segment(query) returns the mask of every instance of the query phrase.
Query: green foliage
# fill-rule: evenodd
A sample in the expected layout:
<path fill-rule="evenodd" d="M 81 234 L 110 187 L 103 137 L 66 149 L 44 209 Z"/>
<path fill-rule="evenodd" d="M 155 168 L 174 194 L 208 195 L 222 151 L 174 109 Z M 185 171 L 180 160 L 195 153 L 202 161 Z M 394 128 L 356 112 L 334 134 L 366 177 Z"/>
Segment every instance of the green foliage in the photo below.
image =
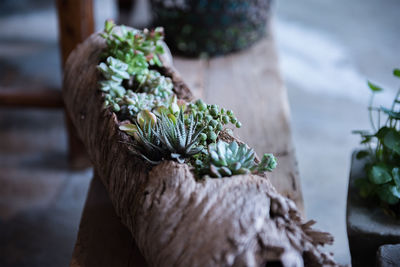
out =
<path fill-rule="evenodd" d="M 145 122 L 142 127 L 137 124 L 128 124 L 120 126 L 119 129 L 134 137 L 133 149 L 131 151 L 136 155 L 142 158 L 148 162 L 152 164 L 157 164 L 161 162 L 167 155 L 167 150 L 163 147 L 150 122 Z"/>
<path fill-rule="evenodd" d="M 359 179 L 356 184 L 360 189 L 361 196 L 366 197 L 378 197 L 382 203 L 393 205 L 399 203 L 400 199 L 400 126 L 400 88 L 398 91 L 390 108 L 382 107 L 377 108 L 372 106 L 374 93 L 383 91 L 382 88 L 368 81 L 368 85 L 372 93 L 370 104 L 368 108 L 371 124 L 373 131 L 353 131 L 362 137 L 361 143 L 367 146 L 368 150 L 363 150 L 357 153 L 357 159 L 365 158 L 368 160 L 365 168 L 368 179 Z M 396 69 L 392 72 L 395 76 L 400 77 L 400 70 Z M 381 125 L 383 115 L 386 116 L 385 123 Z M 376 119 L 374 122 L 374 114 Z"/>
<path fill-rule="evenodd" d="M 186 102 L 177 98 L 173 91 L 173 83 L 171 79 L 163 75 L 156 68 L 163 66 L 159 56 L 164 52 L 162 43 L 163 37 L 163 31 L 161 27 L 151 31 L 146 29 L 142 31 L 126 28 L 122 26 L 117 29 L 112 21 L 106 21 L 104 31 L 101 36 L 105 39 L 107 46 L 103 54 L 102 62 L 97 67 L 104 79 L 99 83 L 104 96 L 104 107 L 112 109 L 117 115 L 120 120 L 127 120 L 131 122 L 120 125 L 119 129 L 133 137 L 132 152 L 154 165 L 165 159 L 172 159 L 181 163 L 188 161 L 196 166 L 195 170 L 197 174 L 202 175 L 209 174 L 215 177 L 230 176 L 235 174 L 250 173 L 259 173 L 273 170 L 276 166 L 276 160 L 272 154 L 265 154 L 260 163 L 256 164 L 254 151 L 243 144 L 239 145 L 235 142 L 230 144 L 220 141 L 216 144 L 219 135 L 225 125 L 230 124 L 240 128 L 241 124 L 231 110 L 226 110 L 215 105 L 209 105 L 200 100 L 186 106 Z M 388 144 L 392 146 L 398 146 L 394 141 L 387 139 Z"/>
<path fill-rule="evenodd" d="M 209 174 L 210 176 L 218 178 L 240 174 L 259 173 L 267 171 L 272 171 L 277 165 L 275 157 L 271 154 L 265 154 L 258 165 L 255 161 L 255 155 L 254 150 L 247 147 L 247 145 L 243 144 L 238 145 L 236 141 L 229 143 L 220 140 L 218 143 L 214 143 L 208 146 L 208 153 L 203 153 L 200 157 L 204 160 L 196 159 L 195 165 L 198 173 Z"/>
<path fill-rule="evenodd" d="M 162 75 L 158 72 L 154 70 L 150 70 L 140 76 L 136 76 L 139 83 L 137 90 L 145 93 L 152 94 L 156 97 L 162 99 L 166 99 L 171 97 L 173 88 L 173 84 L 171 79 Z"/>
<path fill-rule="evenodd" d="M 223 126 L 230 123 L 234 125 L 238 128 L 240 128 L 241 124 L 231 110 L 226 110 L 223 108 L 220 109 L 217 105 L 212 105 L 204 103 L 202 100 L 197 100 L 196 102 L 189 105 L 189 109 L 191 113 L 200 122 L 198 127 L 205 127 L 202 137 L 202 144 L 205 145 L 215 143 L 220 132 L 223 128 Z"/>
<path fill-rule="evenodd" d="M 134 137 L 135 142 L 133 145 L 135 152 L 150 163 L 155 164 L 159 163 L 162 159 L 171 159 L 176 160 L 181 163 L 185 162 L 185 159 L 199 153 L 204 147 L 198 144 L 199 138 L 202 129 L 196 130 L 197 123 L 192 116 L 189 116 L 188 125 L 185 125 L 185 120 L 183 111 L 179 112 L 178 118 L 172 116 L 168 117 L 164 115 L 157 119 L 155 115 L 147 110 L 143 110 L 138 115 L 136 125 L 130 124 L 121 125 L 119 129 Z"/>
<path fill-rule="evenodd" d="M 101 90 L 106 93 L 104 107 L 108 107 L 111 106 L 116 113 L 120 110 L 120 103 L 126 92 L 125 88 L 122 85 L 122 81 L 125 79 L 129 79 L 130 76 L 127 72 L 128 65 L 121 61 L 110 56 L 106 59 L 106 63 L 104 62 L 100 63 L 97 68 L 98 68 L 106 79 L 106 80 L 100 82 Z"/>
<path fill-rule="evenodd" d="M 200 133 L 202 132 L 203 128 L 196 130 L 197 123 L 192 115 L 190 115 L 187 121 L 187 127 L 185 124 L 184 114 L 181 110 L 177 118 L 171 118 L 164 115 L 160 119 L 155 132 L 156 135 L 165 148 L 170 152 L 170 158 L 175 159 L 179 162 L 183 163 L 185 159 L 199 153 L 204 147 L 198 144 L 199 138 Z"/>
<path fill-rule="evenodd" d="M 167 105 L 173 95 L 173 84 L 170 78 L 163 76 L 157 71 L 149 68 L 153 66 L 162 66 L 159 56 L 164 52 L 162 47 L 163 31 L 161 27 L 151 31 L 146 30 L 142 31 L 131 29 L 127 29 L 122 25 L 119 31 L 115 30 L 115 24 L 111 21 L 106 21 L 104 32 L 100 35 L 106 40 L 107 47 L 104 54 L 106 58 L 105 62 L 101 62 L 98 66 L 98 68 L 106 79 L 100 82 L 101 89 L 105 95 L 104 108 L 111 107 L 115 113 L 117 111 L 121 119 L 135 118 L 139 111 L 146 109 L 150 110 L 161 105 Z"/>
<path fill-rule="evenodd" d="M 155 65 L 162 66 L 159 55 L 164 53 L 162 42 L 164 34 L 163 32 L 163 28 L 159 27 L 150 31 L 146 29 L 142 31 L 133 29 L 128 29 L 124 26 L 119 27 L 119 31 L 115 31 L 115 24 L 110 20 L 106 21 L 104 31 L 101 35 L 106 41 L 107 45 L 106 55 L 111 56 L 124 62 L 129 65 L 128 72 L 131 74 L 135 74 L 143 69 L 147 69 L 149 65 L 151 66 Z"/>

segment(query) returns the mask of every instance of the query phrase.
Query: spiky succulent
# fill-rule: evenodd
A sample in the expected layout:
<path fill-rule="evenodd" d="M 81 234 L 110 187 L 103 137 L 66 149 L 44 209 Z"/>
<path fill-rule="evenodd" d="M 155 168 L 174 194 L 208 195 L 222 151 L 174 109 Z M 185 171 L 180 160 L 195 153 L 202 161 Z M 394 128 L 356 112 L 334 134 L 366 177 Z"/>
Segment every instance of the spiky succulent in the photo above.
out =
<path fill-rule="evenodd" d="M 208 153 L 209 157 L 208 164 L 208 174 L 213 177 L 219 178 L 221 177 L 259 172 L 270 171 L 276 167 L 276 158 L 271 154 L 264 154 L 263 158 L 259 164 L 256 164 L 255 159 L 255 154 L 254 150 L 249 148 L 244 144 L 239 144 L 235 141 L 228 143 L 220 140 L 218 143 L 210 144 L 208 147 Z M 205 167 L 203 163 L 203 166 L 197 166 L 200 167 Z M 201 162 L 196 162 L 200 165 Z"/>
<path fill-rule="evenodd" d="M 158 120 L 153 113 L 147 110 L 143 110 L 137 115 L 136 124 L 125 124 L 120 126 L 119 129 L 134 137 L 135 141 L 133 147 L 136 153 L 149 162 L 153 164 L 157 164 L 164 159 L 174 159 L 181 163 L 183 163 L 187 157 L 188 158 L 200 152 L 204 148 L 198 145 L 199 137 L 202 129 L 196 131 L 196 126 L 197 122 L 194 120 L 193 116 L 189 116 L 188 123 L 189 124 L 185 125 L 185 118 L 182 109 L 179 113 L 178 118 L 171 114 L 167 116 L 163 114 Z"/>
<path fill-rule="evenodd" d="M 181 110 L 177 118 L 171 114 L 170 116 L 166 116 L 163 114 L 157 125 L 155 133 L 164 147 L 168 150 L 170 154 L 170 158 L 175 159 L 179 162 L 183 163 L 185 159 L 190 157 L 200 152 L 203 148 L 203 146 L 198 146 L 199 136 L 203 129 L 203 128 L 196 130 L 197 122 L 191 114 L 187 121 L 187 125 L 185 125 L 185 120 L 183 111 Z"/>
<path fill-rule="evenodd" d="M 153 129 L 154 125 L 149 122 L 144 122 L 141 127 L 138 123 L 134 124 L 130 124 L 120 125 L 119 129 L 134 137 L 135 141 L 133 144 L 133 148 L 131 151 L 136 155 L 141 157 L 151 164 L 157 164 L 161 162 L 167 155 L 167 151 L 162 145 L 158 137 L 155 133 Z"/>

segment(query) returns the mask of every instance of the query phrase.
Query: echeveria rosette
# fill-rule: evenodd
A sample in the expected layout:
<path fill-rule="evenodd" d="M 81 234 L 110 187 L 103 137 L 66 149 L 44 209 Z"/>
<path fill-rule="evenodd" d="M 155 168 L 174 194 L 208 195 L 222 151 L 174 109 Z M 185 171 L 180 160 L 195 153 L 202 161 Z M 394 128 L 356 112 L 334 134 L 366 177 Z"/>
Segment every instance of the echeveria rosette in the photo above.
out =
<path fill-rule="evenodd" d="M 128 65 L 121 61 L 110 56 L 106 60 L 106 62 L 102 62 L 96 67 L 100 71 L 106 80 L 100 82 L 100 88 L 105 94 L 104 108 L 111 106 L 114 112 L 120 111 L 120 103 L 124 97 L 126 93 L 126 89 L 122 85 L 123 80 L 128 80 L 130 77 L 127 71 Z"/>
<path fill-rule="evenodd" d="M 255 161 L 255 153 L 253 149 L 248 148 L 246 144 L 239 144 L 235 141 L 228 143 L 220 140 L 216 143 L 211 144 L 208 146 L 209 162 L 209 174 L 213 177 L 219 178 L 233 175 L 255 173 L 261 173 L 267 171 L 272 171 L 277 165 L 275 157 L 271 154 L 265 154 L 258 165 Z"/>

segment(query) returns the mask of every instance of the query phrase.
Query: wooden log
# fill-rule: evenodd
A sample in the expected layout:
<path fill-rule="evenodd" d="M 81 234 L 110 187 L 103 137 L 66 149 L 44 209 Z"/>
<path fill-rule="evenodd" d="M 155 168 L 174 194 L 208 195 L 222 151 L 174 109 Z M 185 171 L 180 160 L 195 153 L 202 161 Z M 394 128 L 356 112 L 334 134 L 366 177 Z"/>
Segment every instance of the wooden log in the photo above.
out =
<path fill-rule="evenodd" d="M 105 42 L 96 33 L 76 49 L 69 58 L 66 65 L 64 77 L 64 96 L 66 107 L 76 128 L 87 149 L 97 174 L 102 181 L 109 195 L 117 214 L 130 231 L 137 245 L 149 266 L 258 266 L 278 262 L 286 266 L 337 266 L 331 256 L 321 251 L 319 246 L 332 242 L 332 237 L 328 234 L 311 229 L 312 222 L 304 222 L 294 203 L 278 193 L 266 177 L 255 175 L 240 175 L 229 178 L 217 179 L 206 178 L 200 181 L 196 181 L 188 165 L 169 161 L 165 161 L 152 168 L 130 153 L 127 143 L 130 137 L 118 130 L 119 122 L 115 114 L 107 109 L 102 109 L 102 95 L 98 87 L 98 82 L 101 77 L 96 68 Z M 163 69 L 173 80 L 175 93 L 182 99 L 189 100 L 193 95 L 174 69 L 169 65 Z"/>

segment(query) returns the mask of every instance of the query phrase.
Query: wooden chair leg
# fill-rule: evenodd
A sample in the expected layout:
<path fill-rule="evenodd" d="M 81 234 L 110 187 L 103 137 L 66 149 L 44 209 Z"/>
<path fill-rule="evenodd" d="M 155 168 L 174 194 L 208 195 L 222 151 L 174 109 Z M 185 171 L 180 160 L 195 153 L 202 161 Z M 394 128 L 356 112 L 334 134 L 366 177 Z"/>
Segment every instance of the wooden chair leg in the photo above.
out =
<path fill-rule="evenodd" d="M 62 62 L 62 66 L 64 66 L 70 52 L 80 43 L 90 36 L 94 31 L 93 4 L 93 0 L 57 0 L 57 7 L 59 26 L 59 38 L 61 50 Z M 68 137 L 69 149 L 69 159 L 71 168 L 76 169 L 81 169 L 90 166 L 90 162 L 87 156 L 86 152 L 82 143 L 77 135 L 73 125 L 67 113 L 66 115 L 66 125 Z"/>

